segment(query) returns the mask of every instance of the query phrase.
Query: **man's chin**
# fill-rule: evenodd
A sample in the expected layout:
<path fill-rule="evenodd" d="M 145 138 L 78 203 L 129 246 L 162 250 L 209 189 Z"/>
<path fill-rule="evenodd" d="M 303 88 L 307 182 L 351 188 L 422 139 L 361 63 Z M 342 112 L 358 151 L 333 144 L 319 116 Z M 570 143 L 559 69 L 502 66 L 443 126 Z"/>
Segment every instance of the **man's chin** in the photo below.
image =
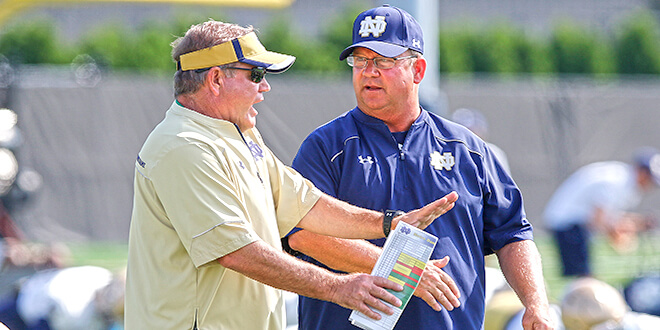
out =
<path fill-rule="evenodd" d="M 241 130 L 241 131 L 245 131 L 251 129 L 255 127 L 257 122 L 256 119 L 256 117 L 251 117 L 246 120 L 247 121 L 242 122 L 238 125 Z"/>

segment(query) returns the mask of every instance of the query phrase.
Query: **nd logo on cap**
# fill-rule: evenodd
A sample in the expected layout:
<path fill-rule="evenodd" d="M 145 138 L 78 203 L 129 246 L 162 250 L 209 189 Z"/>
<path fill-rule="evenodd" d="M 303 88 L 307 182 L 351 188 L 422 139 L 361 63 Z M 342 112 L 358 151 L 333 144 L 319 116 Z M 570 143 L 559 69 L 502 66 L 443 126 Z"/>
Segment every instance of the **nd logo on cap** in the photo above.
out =
<path fill-rule="evenodd" d="M 380 35 L 384 33 L 388 22 L 385 21 L 385 16 L 378 16 L 372 17 L 367 15 L 360 23 L 361 27 L 358 33 L 363 37 L 368 37 L 370 33 L 376 38 L 380 37 Z"/>
<path fill-rule="evenodd" d="M 344 49 L 340 55 L 339 59 L 343 60 L 352 53 L 353 49 L 357 47 L 363 47 L 371 50 L 385 57 L 395 57 L 410 49 L 423 54 L 424 48 L 422 29 L 418 22 L 408 13 L 399 8 L 385 5 L 374 8 L 364 11 L 357 16 L 353 25 L 353 44 Z"/>

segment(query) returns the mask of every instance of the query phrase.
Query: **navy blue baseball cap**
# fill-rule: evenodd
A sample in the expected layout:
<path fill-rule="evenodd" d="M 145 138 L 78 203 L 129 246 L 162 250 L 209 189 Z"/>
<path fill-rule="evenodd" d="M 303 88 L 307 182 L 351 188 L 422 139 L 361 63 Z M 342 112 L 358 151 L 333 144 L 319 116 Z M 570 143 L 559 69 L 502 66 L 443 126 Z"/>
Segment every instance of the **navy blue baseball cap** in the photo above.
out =
<path fill-rule="evenodd" d="M 365 47 L 385 57 L 394 57 L 409 49 L 423 53 L 424 45 L 422 29 L 418 22 L 407 12 L 399 8 L 386 5 L 370 9 L 365 11 L 358 15 L 354 22 L 353 29 L 353 44 L 342 51 L 339 58 L 341 60 L 346 59 L 356 47 Z"/>

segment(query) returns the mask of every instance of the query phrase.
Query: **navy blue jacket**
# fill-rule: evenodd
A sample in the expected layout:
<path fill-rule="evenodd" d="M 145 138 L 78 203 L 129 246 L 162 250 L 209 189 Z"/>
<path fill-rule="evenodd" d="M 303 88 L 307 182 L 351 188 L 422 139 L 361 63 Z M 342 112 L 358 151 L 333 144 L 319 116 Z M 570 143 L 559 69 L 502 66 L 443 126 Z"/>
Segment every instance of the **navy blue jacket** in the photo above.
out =
<path fill-rule="evenodd" d="M 418 297 L 411 298 L 395 329 L 482 329 L 485 310 L 485 268 L 484 256 L 512 242 L 532 238 L 532 226 L 526 219 L 521 192 L 490 151 L 486 143 L 466 128 L 424 110 L 408 131 L 403 144 L 398 143 L 383 121 L 367 115 L 356 108 L 313 131 L 302 144 L 292 166 L 326 193 L 355 205 L 374 210 L 396 209 L 406 211 L 417 209 L 453 191 L 458 192 L 459 198 L 454 208 L 436 220 L 425 230 L 439 238 L 431 259 L 439 259 L 450 255 L 450 263 L 444 269 L 456 282 L 461 294 L 461 306 L 451 311 L 436 312 Z M 348 320 L 351 311 L 332 303 L 301 297 L 299 307 L 299 329 L 355 329 Z M 381 247 L 385 239 L 371 241 Z M 304 260 L 319 263 L 309 257 L 303 256 Z"/>

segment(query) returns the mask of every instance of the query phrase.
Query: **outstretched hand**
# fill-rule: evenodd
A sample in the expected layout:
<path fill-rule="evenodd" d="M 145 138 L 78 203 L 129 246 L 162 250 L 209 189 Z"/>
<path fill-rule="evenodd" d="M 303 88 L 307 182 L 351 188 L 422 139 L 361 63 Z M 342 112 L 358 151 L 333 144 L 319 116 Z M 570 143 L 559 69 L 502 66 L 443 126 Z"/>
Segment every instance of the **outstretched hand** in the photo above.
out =
<path fill-rule="evenodd" d="M 437 218 L 453 208 L 458 198 L 458 194 L 454 191 L 435 201 L 430 203 L 419 209 L 413 210 L 394 219 L 396 220 L 403 221 L 418 228 L 423 229 L 427 227 Z"/>
<path fill-rule="evenodd" d="M 372 308 L 380 311 L 388 315 L 394 314 L 392 308 L 385 304 L 383 300 L 396 307 L 400 307 L 403 302 L 385 289 L 390 289 L 396 291 L 402 291 L 403 287 L 399 284 L 393 282 L 385 278 L 358 273 L 351 274 L 340 276 L 338 281 L 335 285 L 332 301 L 343 307 L 359 311 L 372 319 L 381 320 L 381 315 L 374 311 Z"/>

